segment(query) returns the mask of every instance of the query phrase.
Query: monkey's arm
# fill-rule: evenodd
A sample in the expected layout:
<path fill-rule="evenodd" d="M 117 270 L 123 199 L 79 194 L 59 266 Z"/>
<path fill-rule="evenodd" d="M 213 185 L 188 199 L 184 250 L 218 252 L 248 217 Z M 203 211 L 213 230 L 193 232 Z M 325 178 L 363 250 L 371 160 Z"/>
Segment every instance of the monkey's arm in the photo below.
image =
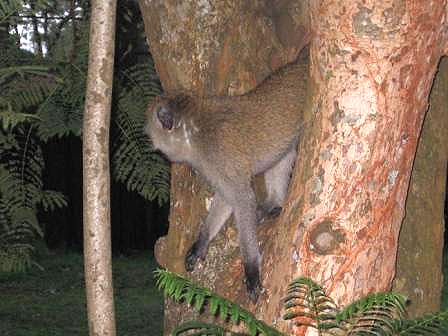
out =
<path fill-rule="evenodd" d="M 208 215 L 205 221 L 201 226 L 198 238 L 186 254 L 185 263 L 185 267 L 187 271 L 192 271 L 198 259 L 204 259 L 207 253 L 208 246 L 210 242 L 220 230 L 232 213 L 232 209 L 217 192 L 216 192 L 213 198 Z"/>

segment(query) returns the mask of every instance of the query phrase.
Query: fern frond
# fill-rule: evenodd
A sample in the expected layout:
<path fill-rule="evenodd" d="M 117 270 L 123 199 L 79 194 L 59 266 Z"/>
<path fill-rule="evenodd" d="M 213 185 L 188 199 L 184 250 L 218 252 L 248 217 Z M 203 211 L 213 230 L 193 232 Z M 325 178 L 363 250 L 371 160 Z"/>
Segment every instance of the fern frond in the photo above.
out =
<path fill-rule="evenodd" d="M 4 85 L 11 80 L 12 77 L 18 77 L 23 79 L 30 75 L 34 75 L 36 77 L 48 78 L 53 78 L 53 75 L 49 73 L 49 67 L 42 65 L 16 65 L 10 66 L 0 68 L 0 85 Z"/>
<path fill-rule="evenodd" d="M 44 236 L 36 215 L 38 203 L 42 200 L 42 180 L 43 158 L 39 144 L 30 136 L 30 132 L 19 127 L 13 132 L 4 132 L 0 130 L 0 143 L 4 143 L 8 146 L 0 146 L 0 264 L 0 268 L 6 271 L 18 271 L 31 266 L 32 245 L 35 238 Z"/>
<path fill-rule="evenodd" d="M 52 211 L 56 209 L 57 208 L 62 208 L 67 206 L 68 202 L 66 196 L 62 193 L 57 191 L 49 190 L 43 190 L 41 193 L 41 198 L 39 202 L 42 206 L 44 211 Z"/>
<path fill-rule="evenodd" d="M 118 110 L 115 120 L 120 132 L 119 137 L 115 140 L 112 158 L 113 164 L 113 174 L 116 180 L 125 184 L 128 190 L 137 192 L 146 199 L 150 200 L 157 199 L 160 204 L 166 203 L 169 196 L 169 167 L 167 161 L 154 151 L 148 138 L 143 131 L 145 120 L 144 113 L 148 104 L 161 90 L 152 62 L 132 67 L 123 73 L 124 79 L 131 83 L 128 90 L 122 89 L 118 102 Z"/>
<path fill-rule="evenodd" d="M 354 302 L 342 310 L 337 316 L 338 321 L 346 326 L 349 335 L 367 334 L 392 335 L 395 327 L 396 320 L 401 320 L 405 312 L 405 306 L 407 299 L 405 296 L 391 292 L 387 293 L 374 293 Z"/>
<path fill-rule="evenodd" d="M 337 314 L 338 321 L 342 321 L 347 320 L 353 317 L 357 314 L 362 314 L 367 311 L 373 310 L 377 307 L 384 307 L 384 309 L 392 311 L 397 314 L 397 318 L 401 318 L 405 311 L 405 307 L 407 300 L 408 300 L 406 296 L 392 292 L 385 293 L 376 293 L 370 294 L 356 301 L 344 308 L 341 312 Z"/>
<path fill-rule="evenodd" d="M 185 334 L 191 336 L 199 336 L 203 335 L 216 336 L 249 336 L 249 334 L 233 332 L 216 325 L 202 322 L 198 321 L 190 321 L 180 325 L 173 330 L 171 334 L 173 336 L 177 336 Z"/>
<path fill-rule="evenodd" d="M 433 314 L 429 314 L 419 318 L 412 320 L 396 320 L 394 324 L 394 335 L 410 336 L 431 335 L 442 335 L 442 330 L 446 330 L 446 325 L 444 325 L 448 318 L 448 310 L 446 310 Z"/>
<path fill-rule="evenodd" d="M 286 320 L 293 320 L 294 324 L 299 325 L 304 325 L 313 327 L 319 330 L 326 330 L 338 327 L 336 319 L 337 310 L 334 301 L 328 296 L 327 296 L 322 288 L 309 278 L 304 277 L 300 277 L 289 284 L 288 288 L 287 295 L 284 301 L 284 307 L 286 311 L 283 317 Z"/>
<path fill-rule="evenodd" d="M 31 244 L 21 244 L 17 243 L 13 244 L 2 242 L 2 238 L 0 235 L 0 272 L 12 273 L 15 272 L 23 272 L 30 268 L 31 266 L 36 264 L 32 261 L 31 254 L 34 248 Z"/>
<path fill-rule="evenodd" d="M 20 0 L 1 0 L 0 3 L 0 23 L 4 22 L 5 21 L 12 15 L 22 8 L 22 1 Z"/>
<path fill-rule="evenodd" d="M 250 336 L 254 336 L 259 334 L 269 336 L 279 336 L 283 334 L 261 321 L 256 319 L 254 315 L 228 300 L 218 295 L 213 293 L 209 290 L 195 284 L 191 281 L 169 271 L 159 269 L 155 271 L 155 276 L 157 280 L 156 284 L 157 288 L 164 291 L 165 296 L 172 298 L 177 302 L 183 301 L 190 305 L 194 306 L 194 309 L 199 312 L 203 309 L 206 304 L 209 306 L 209 310 L 212 315 L 218 315 L 224 322 L 228 319 L 235 323 L 243 322 L 247 327 Z"/>
<path fill-rule="evenodd" d="M 32 114 L 24 113 L 15 113 L 10 110 L 3 110 L 5 111 L 0 111 L 0 124 L 1 124 L 4 131 L 7 131 L 14 128 L 18 125 L 26 121 L 36 121 L 40 118 Z M 0 101 L 0 105 L 1 107 L 1 103 Z"/>

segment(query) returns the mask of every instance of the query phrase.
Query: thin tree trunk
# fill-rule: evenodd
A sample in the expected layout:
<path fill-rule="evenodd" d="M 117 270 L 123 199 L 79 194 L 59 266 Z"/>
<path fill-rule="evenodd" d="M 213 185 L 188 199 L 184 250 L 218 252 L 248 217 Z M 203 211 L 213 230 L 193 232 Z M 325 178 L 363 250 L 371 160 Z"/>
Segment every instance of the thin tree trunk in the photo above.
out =
<path fill-rule="evenodd" d="M 112 336 L 116 335 L 113 298 L 111 255 L 110 208 L 109 138 L 109 128 L 113 73 L 116 0 L 101 1 L 92 1 L 89 60 L 85 109 L 83 124 L 83 203 L 85 272 L 89 329 L 89 335 L 105 335 Z"/>
<path fill-rule="evenodd" d="M 35 10 L 35 4 L 32 0 L 30 3 L 31 10 L 33 11 L 33 15 L 32 15 L 31 19 L 33 30 L 33 38 L 35 50 L 37 54 L 39 57 L 43 57 L 43 53 L 42 42 L 41 36 L 39 32 L 39 22 L 37 17 L 37 13 L 34 12 Z"/>

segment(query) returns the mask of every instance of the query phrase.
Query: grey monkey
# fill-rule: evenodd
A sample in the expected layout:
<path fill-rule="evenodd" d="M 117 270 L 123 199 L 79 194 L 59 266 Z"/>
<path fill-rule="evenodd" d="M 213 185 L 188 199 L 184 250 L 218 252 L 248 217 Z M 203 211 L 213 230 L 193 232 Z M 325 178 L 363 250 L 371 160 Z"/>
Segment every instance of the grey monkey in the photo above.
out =
<path fill-rule="evenodd" d="M 151 103 L 147 110 L 145 132 L 151 137 L 154 148 L 164 153 L 171 161 L 189 164 L 203 176 L 213 188 L 215 192 L 207 217 L 200 230 L 198 238 L 186 254 L 185 263 L 186 270 L 191 271 L 199 258 L 204 259 L 210 242 L 220 230 L 228 218 L 233 214 L 237 225 L 240 251 L 242 256 L 248 293 L 251 300 L 256 301 L 261 290 L 260 273 L 261 257 L 257 241 L 256 228 L 258 221 L 266 215 L 278 213 L 286 196 L 291 172 L 295 160 L 300 131 L 302 125 L 308 76 L 308 64 L 300 59 L 294 63 L 286 66 L 269 77 L 253 90 L 243 96 L 225 97 L 214 96 L 208 97 L 198 97 L 182 94 L 158 97 Z M 267 195 L 266 200 L 257 207 L 255 195 L 251 183 L 253 176 L 264 172 Z"/>

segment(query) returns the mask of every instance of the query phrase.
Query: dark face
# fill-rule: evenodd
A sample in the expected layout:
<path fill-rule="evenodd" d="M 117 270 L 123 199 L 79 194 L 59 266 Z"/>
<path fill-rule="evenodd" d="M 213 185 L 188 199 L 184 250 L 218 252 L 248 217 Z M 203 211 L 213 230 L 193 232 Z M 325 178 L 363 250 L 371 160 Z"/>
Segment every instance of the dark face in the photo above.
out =
<path fill-rule="evenodd" d="M 146 115 L 147 121 L 145 127 L 145 133 L 149 135 L 152 141 L 154 148 L 167 155 L 170 160 L 175 162 L 188 161 L 190 156 L 191 148 L 190 134 L 179 110 L 175 100 L 161 97 L 157 97 L 148 108 Z"/>

